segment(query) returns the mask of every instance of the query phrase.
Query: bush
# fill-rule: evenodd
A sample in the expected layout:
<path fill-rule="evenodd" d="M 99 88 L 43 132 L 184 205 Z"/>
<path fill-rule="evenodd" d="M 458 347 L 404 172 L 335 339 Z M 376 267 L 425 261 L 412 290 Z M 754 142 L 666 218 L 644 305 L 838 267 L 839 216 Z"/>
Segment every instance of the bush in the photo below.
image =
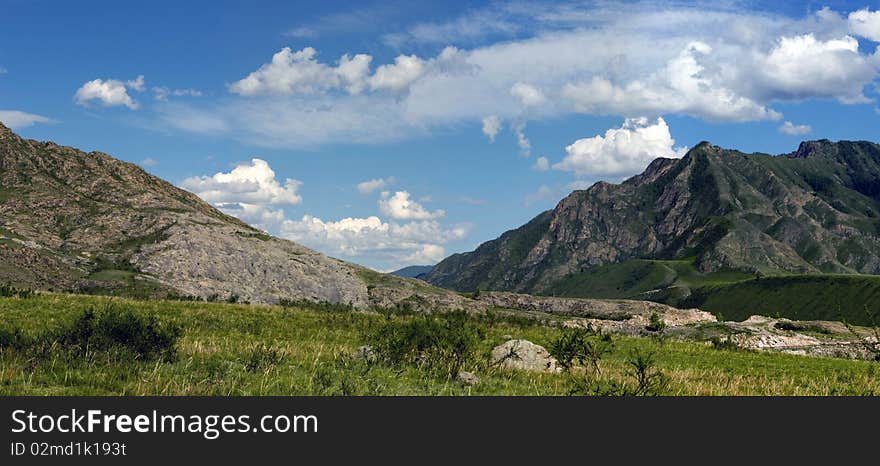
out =
<path fill-rule="evenodd" d="M 0 348 L 24 349 L 32 344 L 31 339 L 24 335 L 20 328 L 16 328 L 11 332 L 0 328 Z"/>
<path fill-rule="evenodd" d="M 628 368 L 627 372 L 628 380 L 620 381 L 614 379 L 600 377 L 596 374 L 584 373 L 582 377 L 577 377 L 571 374 L 571 383 L 568 395 L 607 396 L 656 396 L 664 394 L 668 390 L 669 379 L 656 365 L 655 356 L 653 352 L 634 350 L 626 360 Z"/>
<path fill-rule="evenodd" d="M 28 299 L 34 296 L 35 292 L 30 289 L 22 289 L 6 284 L 8 285 L 0 285 L 0 297 L 16 297 L 22 299 Z"/>
<path fill-rule="evenodd" d="M 388 316 L 385 322 L 370 338 L 372 344 L 379 356 L 379 360 L 391 365 L 414 364 L 424 369 L 441 372 L 447 377 L 453 377 L 462 366 L 474 359 L 479 342 L 484 338 L 484 331 L 470 322 L 467 314 L 461 310 L 437 316 L 419 316 L 401 323 Z"/>
<path fill-rule="evenodd" d="M 250 372 L 255 372 L 259 370 L 273 367 L 281 363 L 284 359 L 286 355 L 285 351 L 276 349 L 272 347 L 267 346 L 263 343 L 258 343 L 252 347 L 248 355 L 244 361 L 245 369 Z"/>
<path fill-rule="evenodd" d="M 574 367 L 574 363 L 577 362 L 582 365 L 589 365 L 597 374 L 601 373 L 599 363 L 604 356 L 613 353 L 614 343 L 610 334 L 604 333 L 600 330 L 594 330 L 592 326 L 585 328 L 563 329 L 562 333 L 559 338 L 552 342 L 548 350 L 564 370 L 569 370 Z"/>
<path fill-rule="evenodd" d="M 153 315 L 143 317 L 129 310 L 120 310 L 108 305 L 99 313 L 90 308 L 77 318 L 70 326 L 63 328 L 52 335 L 45 335 L 43 339 L 50 338 L 61 346 L 81 355 L 91 351 L 107 352 L 122 350 L 132 353 L 136 358 L 148 360 L 159 359 L 172 360 L 176 354 L 176 343 L 182 333 L 180 326 L 160 324 Z"/>
<path fill-rule="evenodd" d="M 664 330 L 668 326 L 659 314 L 655 312 L 651 314 L 649 324 L 644 328 L 647 330 L 653 332 L 660 332 Z"/>

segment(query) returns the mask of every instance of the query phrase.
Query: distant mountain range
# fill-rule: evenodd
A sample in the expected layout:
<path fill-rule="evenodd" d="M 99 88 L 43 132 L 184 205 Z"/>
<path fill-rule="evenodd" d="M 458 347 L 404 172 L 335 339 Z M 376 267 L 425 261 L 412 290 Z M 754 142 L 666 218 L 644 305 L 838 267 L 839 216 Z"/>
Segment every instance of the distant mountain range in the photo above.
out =
<path fill-rule="evenodd" d="M 880 274 L 880 147 L 876 143 L 820 140 L 801 143 L 795 152 L 777 156 L 726 150 L 703 141 L 680 159 L 656 158 L 644 172 L 619 184 L 600 182 L 587 189 L 572 192 L 553 209 L 542 213 L 524 225 L 483 244 L 472 252 L 452 255 L 435 266 L 424 279 L 430 283 L 460 291 L 499 290 L 568 296 L 645 297 L 669 292 L 665 288 L 688 285 L 687 275 L 703 281 L 726 274 L 740 279 L 773 275 L 830 273 L 839 274 Z"/>
<path fill-rule="evenodd" d="M 432 270 L 433 266 L 431 265 L 416 265 L 412 266 L 408 266 L 389 273 L 393 275 L 410 278 L 424 279 L 427 274 Z"/>

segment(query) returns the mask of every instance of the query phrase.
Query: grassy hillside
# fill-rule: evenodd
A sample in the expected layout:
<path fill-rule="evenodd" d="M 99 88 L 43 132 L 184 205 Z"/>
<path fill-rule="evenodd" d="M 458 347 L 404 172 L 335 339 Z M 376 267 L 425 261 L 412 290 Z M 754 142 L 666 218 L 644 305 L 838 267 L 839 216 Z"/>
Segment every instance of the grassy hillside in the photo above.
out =
<path fill-rule="evenodd" d="M 168 301 L 142 301 L 79 295 L 41 294 L 28 298 L 0 298 L 0 395 L 341 395 L 564 395 L 570 392 L 578 375 L 504 372 L 489 366 L 485 359 L 491 348 L 511 338 L 524 338 L 548 347 L 559 338 L 562 330 L 517 321 L 472 317 L 463 323 L 476 340 L 475 357 L 466 361 L 462 368 L 477 373 L 482 383 L 467 389 L 437 372 L 411 364 L 367 363 L 350 355 L 388 325 L 404 326 L 416 322 L 428 328 L 451 328 L 443 318 L 428 326 L 423 317 L 356 313 L 340 308 L 311 309 Z M 656 366 L 669 380 L 661 395 L 823 395 L 880 393 L 876 363 L 722 349 L 700 344 L 642 338 L 614 337 L 614 351 L 601 361 L 603 378 L 609 382 L 630 383 L 633 351 L 654 355 Z M 84 332 L 72 323 L 93 307 L 101 316 L 107 305 L 132 312 L 135 317 L 117 319 L 122 323 L 154 318 L 147 328 L 179 328 L 182 333 L 171 357 L 153 358 L 105 349 L 96 343 L 87 348 L 69 349 L 69 341 Z M 167 340 L 168 333 L 138 332 L 138 341 L 148 345 Z M 46 335 L 62 335 L 47 345 L 28 346 L 22 343 Z"/>
<path fill-rule="evenodd" d="M 871 317 L 880 313 L 880 275 L 783 275 L 759 278 L 752 274 L 737 271 L 699 272 L 691 260 L 634 260 L 621 263 L 596 267 L 568 276 L 552 285 L 548 294 L 557 296 L 593 298 L 626 298 L 651 300 L 680 307 L 697 307 L 720 315 L 727 320 L 743 320 L 752 315 L 762 315 L 800 320 L 842 320 L 859 325 L 872 325 Z"/>
<path fill-rule="evenodd" d="M 681 304 L 698 307 L 722 314 L 725 319 L 742 320 L 756 314 L 783 317 L 800 320 L 838 320 L 860 325 L 870 325 L 880 312 L 880 276 L 850 275 L 806 275 L 773 277 L 725 284 L 716 284 L 695 288 L 692 295 Z"/>

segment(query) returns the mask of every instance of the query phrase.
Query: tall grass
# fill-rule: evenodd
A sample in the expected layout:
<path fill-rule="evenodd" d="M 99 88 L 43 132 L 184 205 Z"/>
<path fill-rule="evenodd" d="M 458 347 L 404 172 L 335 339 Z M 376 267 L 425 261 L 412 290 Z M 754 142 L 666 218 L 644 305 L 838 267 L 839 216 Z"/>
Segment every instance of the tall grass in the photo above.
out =
<path fill-rule="evenodd" d="M 137 301 L 102 297 L 41 293 L 29 299 L 0 298 L 0 384 L 0 395 L 557 395 L 572 394 L 571 375 L 504 371 L 485 362 L 492 348 L 511 338 L 523 338 L 549 348 L 565 329 L 468 316 L 436 318 L 431 324 L 422 323 L 421 316 L 369 314 L 349 311 L 329 312 L 291 307 L 172 301 Z M 666 377 L 663 395 L 859 395 L 880 393 L 880 366 L 876 363 L 721 349 L 697 343 L 614 336 L 614 351 L 600 358 L 602 380 L 635 388 L 639 386 L 635 354 L 650 355 L 653 360 L 643 370 L 646 381 L 654 369 Z M 401 360 L 374 363 L 351 356 L 360 345 L 378 345 L 374 338 L 387 324 L 392 343 L 408 332 L 466 326 L 478 336 L 466 346 L 473 354 L 457 367 L 477 373 L 481 383 L 468 388 L 447 377 L 453 366 L 444 366 L 442 356 L 432 369 L 420 363 L 419 350 L 401 352 Z M 97 329 L 126 328 L 125 321 L 149 333 L 151 327 L 158 336 L 179 327 L 172 358 L 161 356 L 162 351 L 146 351 L 138 355 L 139 343 L 120 343 L 152 340 L 148 338 L 112 338 L 113 345 L 93 344 L 93 337 L 69 341 L 88 342 L 89 351 L 78 352 L 61 338 L 90 308 L 95 311 L 87 327 L 107 337 L 116 333 Z M 116 317 L 102 318 L 107 303 L 111 301 Z M 439 342 L 439 348 L 455 348 L 454 340 Z M 38 339 L 48 344 L 29 345 Z M 118 317 L 128 312 L 136 318 Z"/>

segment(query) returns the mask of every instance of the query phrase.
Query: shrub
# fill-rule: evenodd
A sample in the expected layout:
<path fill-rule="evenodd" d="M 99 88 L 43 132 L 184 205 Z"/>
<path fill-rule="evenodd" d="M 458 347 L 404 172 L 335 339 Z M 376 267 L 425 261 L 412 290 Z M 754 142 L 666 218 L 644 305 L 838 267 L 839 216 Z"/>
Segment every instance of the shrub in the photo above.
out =
<path fill-rule="evenodd" d="M 484 337 L 484 331 L 470 322 L 467 314 L 461 310 L 437 316 L 419 316 L 401 323 L 387 317 L 385 323 L 378 328 L 370 339 L 379 356 L 379 360 L 392 365 L 415 364 L 424 369 L 441 372 L 448 377 L 454 376 L 463 365 L 473 360 L 479 343 Z"/>
<path fill-rule="evenodd" d="M 601 373 L 599 363 L 604 356 L 613 353 L 614 343 L 610 335 L 599 330 L 594 330 L 592 326 L 584 328 L 563 329 L 562 333 L 559 338 L 552 342 L 548 350 L 564 370 L 569 370 L 574 367 L 574 363 L 577 362 L 582 365 L 589 365 L 597 374 Z"/>
<path fill-rule="evenodd" d="M 602 378 L 598 374 L 584 373 L 582 377 L 578 377 L 571 374 L 571 383 L 568 395 L 607 396 L 656 396 L 661 395 L 667 391 L 669 382 L 668 378 L 656 365 L 655 357 L 653 352 L 634 350 L 627 359 L 628 370 L 626 374 L 631 380 L 620 381 L 609 378 Z"/>
<path fill-rule="evenodd" d="M 34 296 L 35 292 L 31 289 L 27 289 L 17 288 L 13 286 L 6 284 L 8 285 L 0 285 L 0 297 L 16 297 L 22 299 L 28 299 Z"/>
<path fill-rule="evenodd" d="M 664 330 L 668 326 L 658 313 L 653 312 L 650 317 L 649 324 L 644 328 L 647 330 L 653 332 L 660 332 Z"/>
<path fill-rule="evenodd" d="M 634 350 L 627 361 L 630 368 L 629 374 L 635 379 L 636 386 L 630 390 L 626 395 L 637 396 L 656 396 L 661 394 L 666 391 L 669 382 L 667 376 L 659 369 L 656 366 L 655 353 L 646 351 Z"/>
<path fill-rule="evenodd" d="M 21 329 L 17 328 L 10 332 L 0 328 L 0 348 L 5 348 L 22 349 L 31 345 L 32 341 L 28 337 L 24 335 Z"/>
<path fill-rule="evenodd" d="M 717 349 L 726 350 L 736 350 L 741 349 L 729 336 L 723 339 L 717 336 L 711 338 L 710 342 L 713 348 Z"/>
<path fill-rule="evenodd" d="M 267 346 L 263 343 L 258 343 L 252 347 L 248 355 L 244 361 L 245 369 L 250 372 L 255 372 L 259 370 L 273 367 L 281 363 L 286 356 L 286 352 L 272 347 Z"/>
<path fill-rule="evenodd" d="M 119 351 L 128 352 L 139 359 L 159 359 L 172 360 L 176 354 L 176 343 L 182 333 L 180 326 L 159 323 L 154 316 L 141 316 L 129 310 L 120 310 L 108 305 L 99 313 L 92 308 L 86 309 L 72 324 L 53 333 L 46 334 L 37 340 L 57 342 L 59 346 L 80 355 L 95 351 L 104 352 Z"/>

